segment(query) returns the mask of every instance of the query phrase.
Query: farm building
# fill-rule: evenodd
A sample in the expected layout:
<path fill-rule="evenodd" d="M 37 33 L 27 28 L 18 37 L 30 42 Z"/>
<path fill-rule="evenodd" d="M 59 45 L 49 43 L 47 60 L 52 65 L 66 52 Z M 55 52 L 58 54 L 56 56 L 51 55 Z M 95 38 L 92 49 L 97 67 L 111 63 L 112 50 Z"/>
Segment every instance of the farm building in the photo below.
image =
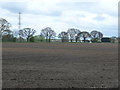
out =
<path fill-rule="evenodd" d="M 111 42 L 111 38 L 107 37 L 103 37 L 101 40 L 101 42 Z"/>

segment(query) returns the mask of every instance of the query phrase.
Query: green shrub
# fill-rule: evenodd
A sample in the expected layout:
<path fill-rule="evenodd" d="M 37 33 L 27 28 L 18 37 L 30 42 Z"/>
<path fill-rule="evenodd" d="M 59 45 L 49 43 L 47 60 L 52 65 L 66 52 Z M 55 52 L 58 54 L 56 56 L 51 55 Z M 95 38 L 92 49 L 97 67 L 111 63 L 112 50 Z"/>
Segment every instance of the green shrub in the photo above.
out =
<path fill-rule="evenodd" d="M 34 37 L 32 37 L 28 40 L 31 42 L 35 42 L 34 39 Z"/>

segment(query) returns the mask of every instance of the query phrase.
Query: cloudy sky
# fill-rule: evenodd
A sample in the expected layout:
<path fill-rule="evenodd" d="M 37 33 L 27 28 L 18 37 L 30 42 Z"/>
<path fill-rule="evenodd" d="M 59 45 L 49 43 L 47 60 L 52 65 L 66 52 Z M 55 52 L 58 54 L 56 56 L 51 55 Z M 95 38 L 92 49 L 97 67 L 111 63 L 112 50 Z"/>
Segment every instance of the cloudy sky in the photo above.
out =
<path fill-rule="evenodd" d="M 21 28 L 24 28 L 29 27 L 34 29 L 38 32 L 35 34 L 40 34 L 41 29 L 48 27 L 51 27 L 56 33 L 60 33 L 62 31 L 66 31 L 70 28 L 75 28 L 80 30 L 81 31 L 87 31 L 89 32 L 93 30 L 97 30 L 103 33 L 105 37 L 106 36 L 117 36 L 118 34 L 118 1 L 120 0 L 0 0 L 0 18 L 3 18 L 10 22 L 12 25 L 12 30 L 18 30 L 18 12 L 20 12 L 22 13 L 21 18 L 21 24 L 22 22 Z"/>

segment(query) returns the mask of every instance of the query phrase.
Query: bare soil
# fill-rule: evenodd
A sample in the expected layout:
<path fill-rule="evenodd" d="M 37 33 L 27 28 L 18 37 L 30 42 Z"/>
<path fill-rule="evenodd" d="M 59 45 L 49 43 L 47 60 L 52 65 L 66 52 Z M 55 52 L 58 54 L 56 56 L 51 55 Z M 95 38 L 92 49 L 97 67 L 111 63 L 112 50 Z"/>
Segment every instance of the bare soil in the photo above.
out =
<path fill-rule="evenodd" d="M 96 88 L 109 88 L 118 87 L 118 46 L 117 44 L 107 43 L 3 43 L 2 54 L 2 72 L 3 88 L 89 88 L 93 87 Z"/>

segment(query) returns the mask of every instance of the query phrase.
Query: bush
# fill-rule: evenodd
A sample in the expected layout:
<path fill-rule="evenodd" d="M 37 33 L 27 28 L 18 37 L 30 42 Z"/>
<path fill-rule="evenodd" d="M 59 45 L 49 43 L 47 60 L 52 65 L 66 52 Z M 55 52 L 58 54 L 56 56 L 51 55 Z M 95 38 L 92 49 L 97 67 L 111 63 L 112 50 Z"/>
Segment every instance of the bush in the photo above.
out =
<path fill-rule="evenodd" d="M 31 42 L 35 42 L 34 39 L 34 37 L 32 37 L 28 40 Z"/>
<path fill-rule="evenodd" d="M 13 36 L 8 34 L 9 35 L 3 35 L 2 38 L 2 42 L 12 42 L 13 40 Z"/>
<path fill-rule="evenodd" d="M 16 42 L 17 40 L 18 39 L 14 37 L 13 40 L 13 42 Z"/>
<path fill-rule="evenodd" d="M 34 36 L 34 41 L 37 42 L 44 42 L 45 41 L 44 37 L 40 36 Z"/>
<path fill-rule="evenodd" d="M 100 43 L 100 39 L 96 38 L 90 40 L 92 41 L 90 42 L 95 43 Z"/>

